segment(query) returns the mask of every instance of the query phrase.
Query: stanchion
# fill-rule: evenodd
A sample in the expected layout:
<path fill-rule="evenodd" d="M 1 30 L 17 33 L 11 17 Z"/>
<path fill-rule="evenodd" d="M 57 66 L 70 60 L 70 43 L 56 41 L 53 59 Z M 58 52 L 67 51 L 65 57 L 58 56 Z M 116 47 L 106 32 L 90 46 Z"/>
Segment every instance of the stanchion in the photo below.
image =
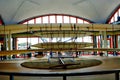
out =
<path fill-rule="evenodd" d="M 10 75 L 10 80 L 14 80 L 14 76 L 12 75 Z"/>
<path fill-rule="evenodd" d="M 67 80 L 66 76 L 63 76 L 63 80 Z"/>
<path fill-rule="evenodd" d="M 115 80 L 119 80 L 119 72 L 116 72 L 115 75 Z"/>

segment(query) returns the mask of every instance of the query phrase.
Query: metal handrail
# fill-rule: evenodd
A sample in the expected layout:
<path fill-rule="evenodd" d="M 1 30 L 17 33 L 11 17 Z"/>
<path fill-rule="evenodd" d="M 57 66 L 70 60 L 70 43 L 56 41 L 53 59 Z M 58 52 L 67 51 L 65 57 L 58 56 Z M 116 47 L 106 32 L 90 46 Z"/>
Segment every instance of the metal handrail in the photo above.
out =
<path fill-rule="evenodd" d="M 48 77 L 55 77 L 53 76 L 59 77 L 63 77 L 63 80 L 67 80 L 67 76 L 81 76 L 94 75 L 106 74 L 110 74 L 115 73 L 115 80 L 119 80 L 119 74 L 120 70 L 116 69 L 118 70 L 110 70 L 98 71 L 84 72 L 72 72 L 64 73 L 60 72 L 59 74 L 59 72 L 49 73 L 28 73 L 14 72 L 0 72 L 0 75 L 6 75 L 10 76 L 10 80 L 14 80 L 14 76 L 35 76 Z"/>

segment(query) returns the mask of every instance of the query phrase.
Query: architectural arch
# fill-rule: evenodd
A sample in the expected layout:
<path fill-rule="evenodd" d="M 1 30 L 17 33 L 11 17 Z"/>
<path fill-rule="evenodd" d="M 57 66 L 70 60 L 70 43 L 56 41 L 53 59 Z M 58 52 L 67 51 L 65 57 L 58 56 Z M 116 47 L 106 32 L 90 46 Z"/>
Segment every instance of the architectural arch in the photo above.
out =
<path fill-rule="evenodd" d="M 77 23 L 86 24 L 93 23 L 93 22 L 87 19 L 76 16 L 65 14 L 47 14 L 39 16 L 29 18 L 24 20 L 18 23 L 21 24 L 37 24 L 50 23 Z"/>
<path fill-rule="evenodd" d="M 116 22 L 120 21 L 120 4 L 119 7 L 118 5 L 110 15 L 106 23 L 111 24 L 115 22 Z"/>

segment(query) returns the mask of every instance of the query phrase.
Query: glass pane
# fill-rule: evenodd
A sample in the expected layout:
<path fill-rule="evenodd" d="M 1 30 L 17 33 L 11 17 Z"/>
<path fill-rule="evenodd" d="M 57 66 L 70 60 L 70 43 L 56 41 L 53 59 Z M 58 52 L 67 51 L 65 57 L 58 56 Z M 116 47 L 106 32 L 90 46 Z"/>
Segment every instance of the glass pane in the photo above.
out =
<path fill-rule="evenodd" d="M 119 17 L 120 15 L 120 8 L 119 10 Z"/>
<path fill-rule="evenodd" d="M 84 38 L 84 42 L 92 42 L 91 37 L 92 36 L 85 36 Z"/>
<path fill-rule="evenodd" d="M 64 23 L 69 23 L 69 16 L 64 16 Z"/>
<path fill-rule="evenodd" d="M 34 19 L 30 20 L 29 19 L 28 24 L 34 24 Z"/>
<path fill-rule="evenodd" d="M 117 11 L 114 16 L 115 17 L 115 21 L 117 21 L 118 16 L 117 13 L 118 15 Z"/>
<path fill-rule="evenodd" d="M 41 23 L 41 18 L 36 18 L 36 24 L 37 24 Z"/>
<path fill-rule="evenodd" d="M 77 19 L 78 21 L 78 23 L 82 23 L 83 25 L 83 20 L 79 19 Z"/>
<path fill-rule="evenodd" d="M 76 23 L 76 18 L 72 17 L 70 17 L 71 21 L 71 23 Z"/>
<path fill-rule="evenodd" d="M 43 17 L 43 23 L 48 23 L 48 16 L 44 16 L 46 17 Z"/>
<path fill-rule="evenodd" d="M 50 23 L 55 23 L 55 16 L 50 16 Z"/>
<path fill-rule="evenodd" d="M 57 16 L 57 23 L 62 23 L 62 16 Z"/>
<path fill-rule="evenodd" d="M 30 38 L 30 41 L 31 45 L 37 44 L 38 42 L 38 38 Z"/>
<path fill-rule="evenodd" d="M 84 24 L 89 24 L 89 22 L 85 21 L 84 20 Z"/>
<path fill-rule="evenodd" d="M 114 20 L 112 16 L 110 23 L 112 23 Z"/>
<path fill-rule="evenodd" d="M 27 22 L 22 23 L 25 24 L 27 24 Z"/>

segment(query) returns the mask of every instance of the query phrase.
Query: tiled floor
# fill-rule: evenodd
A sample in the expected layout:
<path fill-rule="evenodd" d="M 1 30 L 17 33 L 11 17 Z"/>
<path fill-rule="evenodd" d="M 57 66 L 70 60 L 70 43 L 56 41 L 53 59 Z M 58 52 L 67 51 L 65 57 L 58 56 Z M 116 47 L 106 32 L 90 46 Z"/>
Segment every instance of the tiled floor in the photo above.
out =
<path fill-rule="evenodd" d="M 0 71 L 15 72 L 21 72 L 25 73 L 23 72 L 36 73 L 41 73 L 46 72 L 44 73 L 48 72 L 46 73 L 62 72 L 64 73 L 73 72 L 83 72 L 92 71 L 107 70 L 116 69 L 120 69 L 120 56 L 115 57 L 114 55 L 114 57 L 112 56 L 107 57 L 93 56 L 83 56 L 79 58 L 89 59 L 92 58 L 101 60 L 103 63 L 101 65 L 87 68 L 76 69 L 72 70 L 48 70 L 32 69 L 26 68 L 21 66 L 20 64 L 25 61 L 30 60 L 32 59 L 24 59 L 26 60 L 22 59 L 12 60 L 0 61 Z M 83 76 L 71 77 L 67 77 L 67 80 L 116 80 L 114 79 L 115 75 L 113 74 L 107 74 L 105 75 L 99 75 L 93 76 L 95 75 L 89 76 Z M 19 76 L 15 76 L 15 80 L 62 80 L 62 77 L 31 77 L 25 76 L 27 77 Z M 6 76 L 0 75 L 0 80 L 9 80 L 9 76 Z M 34 59 L 36 58 L 31 58 Z"/>

